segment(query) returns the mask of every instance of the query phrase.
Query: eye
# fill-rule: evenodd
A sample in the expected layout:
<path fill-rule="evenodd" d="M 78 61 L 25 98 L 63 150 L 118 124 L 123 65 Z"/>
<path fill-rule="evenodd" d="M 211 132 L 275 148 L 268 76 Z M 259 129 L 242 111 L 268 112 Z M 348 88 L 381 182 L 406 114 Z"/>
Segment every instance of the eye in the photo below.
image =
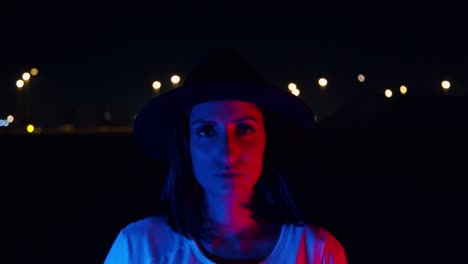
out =
<path fill-rule="evenodd" d="M 204 125 L 197 129 L 196 132 L 197 135 L 207 137 L 215 135 L 216 133 L 212 126 L 210 125 Z"/>
<path fill-rule="evenodd" d="M 248 135 L 254 132 L 255 132 L 255 130 L 251 125 L 245 124 L 240 124 L 237 126 L 236 133 L 238 135 Z"/>

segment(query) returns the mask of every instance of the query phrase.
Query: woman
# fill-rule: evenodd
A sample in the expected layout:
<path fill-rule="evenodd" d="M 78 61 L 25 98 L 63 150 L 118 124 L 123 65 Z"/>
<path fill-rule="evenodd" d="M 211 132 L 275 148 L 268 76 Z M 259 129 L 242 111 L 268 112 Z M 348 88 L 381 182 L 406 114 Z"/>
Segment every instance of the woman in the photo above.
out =
<path fill-rule="evenodd" d="M 302 147 L 316 124 L 313 112 L 299 99 L 286 91 L 274 87 L 264 82 L 254 70 L 234 53 L 220 53 L 210 57 L 188 75 L 182 86 L 168 91 L 152 99 L 135 118 L 134 135 L 137 142 L 148 155 L 155 159 L 169 164 L 169 172 L 161 194 L 166 209 L 159 215 L 148 217 L 130 224 L 121 230 L 114 242 L 105 260 L 105 264 L 128 263 L 328 263 L 342 264 L 347 263 L 344 249 L 331 233 L 319 226 L 305 223 L 301 217 L 289 192 L 283 174 L 281 161 Z"/>

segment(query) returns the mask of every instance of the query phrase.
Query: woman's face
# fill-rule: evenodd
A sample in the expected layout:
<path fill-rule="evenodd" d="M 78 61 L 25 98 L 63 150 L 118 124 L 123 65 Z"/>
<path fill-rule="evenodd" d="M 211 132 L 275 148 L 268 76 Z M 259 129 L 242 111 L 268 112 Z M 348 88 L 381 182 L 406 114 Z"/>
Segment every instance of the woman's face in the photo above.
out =
<path fill-rule="evenodd" d="M 251 194 L 255 185 L 261 174 L 266 141 L 266 134 L 264 126 L 263 114 L 257 106 L 248 102 L 233 100 L 220 100 L 201 103 L 193 107 L 189 117 L 190 137 L 189 142 L 194 174 L 197 180 L 207 193 L 217 196 L 227 196 L 247 194 Z"/>

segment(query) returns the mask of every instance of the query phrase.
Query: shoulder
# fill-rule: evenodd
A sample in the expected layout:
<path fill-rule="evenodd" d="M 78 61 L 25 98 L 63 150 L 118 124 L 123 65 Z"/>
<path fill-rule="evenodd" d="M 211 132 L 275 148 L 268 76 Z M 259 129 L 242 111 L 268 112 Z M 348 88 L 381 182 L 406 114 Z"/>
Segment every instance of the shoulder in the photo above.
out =
<path fill-rule="evenodd" d="M 105 261 L 106 264 L 115 263 L 145 263 L 150 259 L 160 259 L 184 246 L 186 241 L 183 236 L 173 231 L 165 219 L 161 217 L 151 216 L 131 223 L 122 228 L 114 241 Z"/>
<path fill-rule="evenodd" d="M 302 238 L 304 237 L 309 239 L 313 239 L 314 241 L 323 242 L 326 240 L 328 234 L 331 234 L 326 229 L 318 225 L 312 224 L 303 224 L 301 225 L 297 224 L 295 225 L 289 225 L 290 232 L 292 236 L 298 236 Z"/>
<path fill-rule="evenodd" d="M 165 218 L 158 216 L 150 216 L 145 218 L 137 220 L 126 225 L 121 231 L 125 233 L 145 233 L 149 231 L 153 231 L 158 230 L 162 231 L 166 229 L 170 228 Z"/>
<path fill-rule="evenodd" d="M 321 252 L 323 263 L 330 263 L 343 264 L 347 263 L 345 251 L 342 245 L 338 239 L 327 229 L 321 226 L 312 224 L 307 224 L 305 225 L 294 225 L 290 226 L 291 234 L 294 240 L 298 241 L 302 244 L 304 244 L 309 248 L 313 248 Z"/>
<path fill-rule="evenodd" d="M 142 241 L 153 238 L 153 237 L 157 237 L 161 240 L 167 240 L 172 237 L 177 235 L 171 228 L 165 218 L 160 216 L 150 216 L 130 223 L 123 228 L 120 233 L 128 239 L 135 241 L 137 240 Z"/>

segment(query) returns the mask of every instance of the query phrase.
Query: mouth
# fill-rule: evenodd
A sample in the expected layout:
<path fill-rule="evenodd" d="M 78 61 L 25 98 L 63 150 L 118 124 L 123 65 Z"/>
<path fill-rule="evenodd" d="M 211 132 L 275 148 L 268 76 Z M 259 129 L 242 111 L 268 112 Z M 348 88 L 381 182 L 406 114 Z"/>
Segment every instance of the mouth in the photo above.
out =
<path fill-rule="evenodd" d="M 219 177 L 228 178 L 235 178 L 240 176 L 242 174 L 238 172 L 222 172 L 220 173 L 216 173 L 215 175 Z"/>

